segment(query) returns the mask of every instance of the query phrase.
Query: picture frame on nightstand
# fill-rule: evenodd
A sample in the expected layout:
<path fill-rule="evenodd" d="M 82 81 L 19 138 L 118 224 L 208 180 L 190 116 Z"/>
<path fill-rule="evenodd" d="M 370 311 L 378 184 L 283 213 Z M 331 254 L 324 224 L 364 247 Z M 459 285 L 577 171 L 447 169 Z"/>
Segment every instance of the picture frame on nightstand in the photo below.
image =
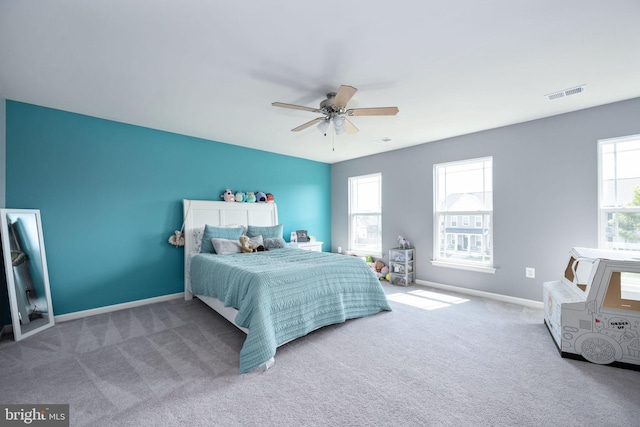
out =
<path fill-rule="evenodd" d="M 308 242 L 309 240 L 307 230 L 297 230 L 296 232 L 297 242 Z"/>

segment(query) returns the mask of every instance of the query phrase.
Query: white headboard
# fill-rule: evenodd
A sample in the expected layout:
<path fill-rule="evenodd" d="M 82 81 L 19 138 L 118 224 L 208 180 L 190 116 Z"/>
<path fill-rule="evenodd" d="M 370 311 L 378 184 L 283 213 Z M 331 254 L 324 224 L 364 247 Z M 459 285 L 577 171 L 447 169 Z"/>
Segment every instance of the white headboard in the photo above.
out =
<path fill-rule="evenodd" d="M 234 224 L 264 226 L 272 226 L 278 224 L 277 204 L 273 203 L 256 203 L 192 200 L 183 200 L 185 251 L 185 291 L 188 291 L 188 257 L 195 249 L 194 229 L 202 228 L 206 225 L 217 226 L 225 226 Z"/>

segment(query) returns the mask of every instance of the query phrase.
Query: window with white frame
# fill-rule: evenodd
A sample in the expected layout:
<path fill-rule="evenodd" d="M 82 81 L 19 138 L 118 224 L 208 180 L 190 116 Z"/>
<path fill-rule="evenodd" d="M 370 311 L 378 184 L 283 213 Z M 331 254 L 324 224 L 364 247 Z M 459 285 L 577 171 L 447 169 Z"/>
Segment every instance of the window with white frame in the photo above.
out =
<path fill-rule="evenodd" d="M 492 237 L 493 233 L 492 172 L 492 157 L 487 157 L 434 165 L 434 236 L 434 265 L 441 265 L 493 272 L 493 252 Z M 453 218 L 462 217 L 462 228 Z M 472 216 L 475 221 L 469 221 Z"/>
<path fill-rule="evenodd" d="M 626 250 L 635 250 L 640 251 L 640 135 L 602 140 L 598 141 L 599 207 L 599 247 L 603 249 Z"/>
<path fill-rule="evenodd" d="M 349 251 L 358 254 L 377 256 L 382 256 L 382 241 L 381 222 L 382 218 L 381 207 L 381 184 L 382 178 L 380 173 L 353 177 L 349 177 Z"/>

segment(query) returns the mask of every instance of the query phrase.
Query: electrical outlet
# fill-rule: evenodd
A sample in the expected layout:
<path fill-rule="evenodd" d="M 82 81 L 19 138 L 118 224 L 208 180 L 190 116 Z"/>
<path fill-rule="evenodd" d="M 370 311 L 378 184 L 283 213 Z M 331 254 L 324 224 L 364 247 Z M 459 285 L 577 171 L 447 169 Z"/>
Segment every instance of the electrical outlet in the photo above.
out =
<path fill-rule="evenodd" d="M 526 267 L 528 268 L 525 268 L 525 274 L 526 278 L 535 278 L 535 268 L 530 267 Z"/>

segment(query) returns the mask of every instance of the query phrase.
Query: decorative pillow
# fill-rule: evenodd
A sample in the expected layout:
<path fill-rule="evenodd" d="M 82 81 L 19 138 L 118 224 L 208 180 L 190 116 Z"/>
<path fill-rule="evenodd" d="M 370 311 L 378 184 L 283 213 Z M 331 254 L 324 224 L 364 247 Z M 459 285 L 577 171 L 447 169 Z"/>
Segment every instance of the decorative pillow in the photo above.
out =
<path fill-rule="evenodd" d="M 246 227 L 243 225 L 239 223 L 234 223 L 236 224 L 229 224 L 222 226 L 219 227 L 224 228 L 241 228 L 243 229 L 243 233 L 241 234 L 245 234 L 246 230 Z"/>
<path fill-rule="evenodd" d="M 243 227 L 234 228 L 224 227 L 216 227 L 208 225 L 205 225 L 200 253 L 216 253 L 211 241 L 213 238 L 217 238 L 233 240 L 237 240 L 244 231 Z"/>
<path fill-rule="evenodd" d="M 230 254 L 239 253 L 241 252 L 241 245 L 239 240 L 234 240 L 218 238 L 211 239 L 216 255 L 217 254 L 222 255 L 226 255 Z"/>
<path fill-rule="evenodd" d="M 270 250 L 273 249 L 277 249 L 286 247 L 286 243 L 284 239 L 282 238 L 265 238 L 264 241 L 264 247 Z"/>
<path fill-rule="evenodd" d="M 247 234 L 250 238 L 258 235 L 262 235 L 264 239 L 275 238 L 283 238 L 283 223 L 275 226 L 256 226 L 248 225 Z"/>
<path fill-rule="evenodd" d="M 257 246 L 264 246 L 263 236 L 261 235 L 257 235 L 259 236 L 251 237 L 250 236 L 249 243 Z"/>
<path fill-rule="evenodd" d="M 195 252 L 199 253 L 201 248 L 202 238 L 204 230 L 204 227 L 200 227 L 193 230 L 193 234 L 195 243 L 194 248 L 194 252 Z"/>

